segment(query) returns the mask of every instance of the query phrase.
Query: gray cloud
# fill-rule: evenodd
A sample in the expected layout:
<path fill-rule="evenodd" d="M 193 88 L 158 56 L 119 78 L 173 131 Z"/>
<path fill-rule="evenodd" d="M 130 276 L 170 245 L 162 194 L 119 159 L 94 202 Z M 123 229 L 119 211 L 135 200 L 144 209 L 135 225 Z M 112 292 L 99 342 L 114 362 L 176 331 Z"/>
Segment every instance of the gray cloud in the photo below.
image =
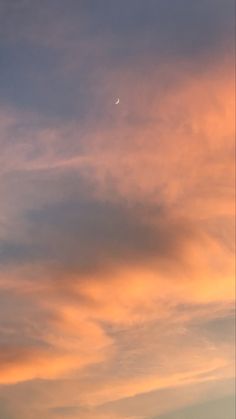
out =
<path fill-rule="evenodd" d="M 176 223 L 168 219 L 163 209 L 157 208 L 144 208 L 140 206 L 130 206 L 97 200 L 83 193 L 83 186 L 79 192 L 79 184 L 74 199 L 70 198 L 64 202 L 60 202 L 35 208 L 24 213 L 23 227 L 18 239 L 13 237 L 10 241 L 1 241 L 0 259 L 2 263 L 19 263 L 39 261 L 46 263 L 51 261 L 58 263 L 68 269 L 72 268 L 84 272 L 102 271 L 117 264 L 121 263 L 125 265 L 155 262 L 159 260 L 171 259 L 176 260 L 181 249 L 187 238 L 191 236 L 191 230 L 180 221 Z M 155 217 L 155 225 L 149 221 L 150 216 Z M 68 180 L 64 179 L 64 189 Z"/>
<path fill-rule="evenodd" d="M 216 400 L 212 400 L 201 404 L 196 405 L 171 413 L 163 415 L 158 416 L 151 419 L 176 419 L 178 416 L 178 419 L 187 419 L 191 417 L 191 419 L 197 419 L 201 418 L 208 419 L 222 419 L 223 417 L 227 417 L 227 419 L 235 419 L 235 400 L 234 396 L 227 396 L 229 397 L 221 398 Z"/>
<path fill-rule="evenodd" d="M 234 0 L 202 0 L 198 1 L 178 0 L 174 2 L 170 0 L 151 0 L 145 2 L 139 0 L 119 1 L 81 1 L 70 0 L 67 4 L 63 1 L 38 2 L 2 2 L 1 43 L 0 50 L 3 58 L 1 96 L 6 103 L 15 104 L 57 117 L 84 119 L 91 113 L 91 105 L 95 100 L 96 94 L 103 80 L 104 73 L 109 73 L 129 66 L 137 73 L 146 61 L 158 66 L 160 61 L 176 58 L 193 59 L 196 65 L 204 68 L 207 61 L 212 61 L 220 49 L 233 51 L 234 35 Z M 97 117 L 94 111 L 93 118 Z"/>
<path fill-rule="evenodd" d="M 142 0 L 114 1 L 102 0 L 98 3 L 93 0 L 83 1 L 69 0 L 66 4 L 61 0 L 57 1 L 53 0 L 49 3 L 45 1 L 39 4 L 35 1 L 31 2 L 2 2 L 2 15 L 8 20 L 3 21 L 2 30 L 7 34 L 17 32 L 20 36 L 19 40 L 24 39 L 30 41 L 44 42 L 49 32 L 59 35 L 64 41 L 73 41 L 81 37 L 82 39 L 100 37 L 111 35 L 115 45 L 122 44 L 124 57 L 127 45 L 134 47 L 134 54 L 137 47 L 142 53 L 143 41 L 151 48 L 169 45 L 170 50 L 176 50 L 185 53 L 190 53 L 196 50 L 212 47 L 222 39 L 233 35 L 233 19 L 232 14 L 234 7 L 234 0 L 227 0 L 223 2 L 219 0 L 201 0 L 197 2 L 185 0 L 178 0 L 174 2 L 170 0 L 149 0 L 145 4 Z M 124 37 L 127 44 L 123 44 Z"/>
<path fill-rule="evenodd" d="M 4 399 L 0 398 L 0 415 L 1 419 L 15 419 L 15 415 L 14 415 L 11 413 L 9 405 Z"/>

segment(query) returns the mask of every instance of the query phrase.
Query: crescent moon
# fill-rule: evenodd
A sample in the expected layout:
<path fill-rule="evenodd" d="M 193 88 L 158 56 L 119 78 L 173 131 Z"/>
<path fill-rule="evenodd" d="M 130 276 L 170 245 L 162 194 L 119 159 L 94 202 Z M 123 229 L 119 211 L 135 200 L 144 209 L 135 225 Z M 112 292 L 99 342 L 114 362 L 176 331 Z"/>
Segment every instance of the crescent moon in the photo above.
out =
<path fill-rule="evenodd" d="M 120 99 L 118 98 L 115 103 L 117 105 L 120 103 Z"/>

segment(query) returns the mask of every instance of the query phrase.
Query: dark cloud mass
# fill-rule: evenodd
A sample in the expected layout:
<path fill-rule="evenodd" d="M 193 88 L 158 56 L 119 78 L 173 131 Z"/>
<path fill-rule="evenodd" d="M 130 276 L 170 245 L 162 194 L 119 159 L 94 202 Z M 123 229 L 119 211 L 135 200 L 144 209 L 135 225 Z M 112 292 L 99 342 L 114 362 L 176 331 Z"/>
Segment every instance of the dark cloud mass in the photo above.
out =
<path fill-rule="evenodd" d="M 109 202 L 105 203 L 93 201 L 78 202 L 70 202 L 39 211 L 27 216 L 32 225 L 31 237 L 37 237 L 39 243 L 49 257 L 55 258 L 59 263 L 64 261 L 65 265 L 76 266 L 78 270 L 86 271 L 106 270 L 110 265 L 122 263 L 127 264 L 136 264 L 174 257 L 181 249 L 186 234 L 186 226 L 176 225 L 165 217 L 161 211 L 157 218 L 156 227 L 147 222 L 148 214 L 146 214 L 146 222 L 138 211 L 132 208 L 128 209 L 113 205 Z"/>
<path fill-rule="evenodd" d="M 164 209 L 155 208 L 143 208 L 137 205 L 133 208 L 120 204 L 91 200 L 85 197 L 77 191 L 79 199 L 44 207 L 39 210 L 34 210 L 25 214 L 25 231 L 21 232 L 25 236 L 26 244 L 2 241 L 0 259 L 2 263 L 25 263 L 31 261 L 52 261 L 68 269 L 72 267 L 79 272 L 89 273 L 99 271 L 106 271 L 121 263 L 137 265 L 145 263 L 156 263 L 161 260 L 177 261 L 182 248 L 193 233 L 193 227 L 188 227 L 180 221 L 176 222 L 166 215 Z M 155 219 L 155 224 L 148 221 L 151 217 Z"/>

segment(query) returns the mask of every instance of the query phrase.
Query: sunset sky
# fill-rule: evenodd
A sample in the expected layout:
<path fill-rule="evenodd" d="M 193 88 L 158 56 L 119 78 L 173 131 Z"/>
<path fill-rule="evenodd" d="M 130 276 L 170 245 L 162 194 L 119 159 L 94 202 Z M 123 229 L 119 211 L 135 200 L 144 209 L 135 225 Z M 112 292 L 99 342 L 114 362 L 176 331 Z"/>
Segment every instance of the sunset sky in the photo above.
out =
<path fill-rule="evenodd" d="M 0 0 L 0 419 L 234 419 L 234 197 L 234 0 Z"/>

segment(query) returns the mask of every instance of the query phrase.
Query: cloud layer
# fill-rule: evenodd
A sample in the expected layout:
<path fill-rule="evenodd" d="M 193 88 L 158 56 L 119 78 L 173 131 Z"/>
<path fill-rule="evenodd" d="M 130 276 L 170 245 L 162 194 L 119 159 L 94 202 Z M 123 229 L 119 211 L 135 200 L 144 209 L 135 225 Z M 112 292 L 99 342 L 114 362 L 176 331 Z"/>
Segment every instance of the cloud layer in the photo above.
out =
<path fill-rule="evenodd" d="M 227 404 L 230 416 L 234 360 L 234 182 L 234 79 L 232 53 L 232 2 L 208 1 L 192 2 L 179 0 L 175 3 L 149 0 L 147 5 L 139 1 L 113 3 L 103 0 L 99 6 L 91 2 L 71 2 L 68 9 L 62 2 L 38 5 L 35 1 L 2 2 L 1 8 L 6 23 L 1 28 L 4 38 L 2 46 L 8 63 L 0 108 L 0 265 L 0 413 L 4 419 L 59 419 L 63 417 L 86 419 L 184 418 L 186 412 L 211 415 L 218 403 Z M 14 89 L 7 82 L 12 76 L 15 81 Z M 113 105 L 119 95 L 120 105 Z M 18 49 L 17 68 L 14 61 Z"/>

